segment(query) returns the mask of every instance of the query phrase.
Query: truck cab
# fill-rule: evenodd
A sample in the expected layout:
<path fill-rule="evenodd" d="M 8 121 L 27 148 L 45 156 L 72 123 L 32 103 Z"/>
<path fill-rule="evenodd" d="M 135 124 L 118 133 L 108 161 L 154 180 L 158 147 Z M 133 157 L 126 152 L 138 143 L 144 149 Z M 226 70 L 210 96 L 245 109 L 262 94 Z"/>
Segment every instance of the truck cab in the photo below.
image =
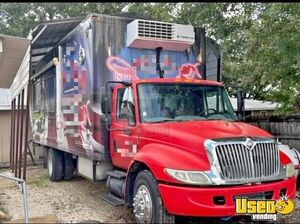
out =
<path fill-rule="evenodd" d="M 128 86 L 118 86 L 114 88 L 113 97 L 113 106 L 111 116 L 111 129 L 122 129 L 125 131 L 110 131 L 112 161 L 115 165 L 121 168 L 127 169 L 131 159 L 140 149 L 149 144 L 175 145 L 180 148 L 189 148 L 196 143 L 194 137 L 190 140 L 192 132 L 187 131 L 193 129 L 198 137 L 205 137 L 203 133 L 214 135 L 213 130 L 206 129 L 210 126 L 209 121 L 222 121 L 227 122 L 227 127 L 230 121 L 236 121 L 237 118 L 233 110 L 226 92 L 223 86 L 219 83 L 211 81 L 180 79 L 152 79 L 133 82 Z M 221 137 L 230 136 L 235 135 L 229 131 L 224 129 Z M 196 127 L 201 129 L 198 131 L 194 129 Z M 218 125 L 212 124 L 213 127 Z"/>
<path fill-rule="evenodd" d="M 243 197 L 278 200 L 283 194 L 292 199 L 295 194 L 295 178 L 292 164 L 283 153 L 279 152 L 274 138 L 267 132 L 254 126 L 238 121 L 224 87 L 220 82 L 179 78 L 172 79 L 168 78 L 162 79 L 158 78 L 128 82 L 121 84 L 117 84 L 112 90 L 111 108 L 103 108 L 103 111 L 112 111 L 108 114 L 110 122 L 110 151 L 112 163 L 116 168 L 127 173 L 126 193 L 133 205 L 135 215 L 137 222 L 163 222 L 162 217 L 174 217 L 171 215 L 224 217 L 235 215 L 235 206 L 234 201 L 236 197 Z"/>

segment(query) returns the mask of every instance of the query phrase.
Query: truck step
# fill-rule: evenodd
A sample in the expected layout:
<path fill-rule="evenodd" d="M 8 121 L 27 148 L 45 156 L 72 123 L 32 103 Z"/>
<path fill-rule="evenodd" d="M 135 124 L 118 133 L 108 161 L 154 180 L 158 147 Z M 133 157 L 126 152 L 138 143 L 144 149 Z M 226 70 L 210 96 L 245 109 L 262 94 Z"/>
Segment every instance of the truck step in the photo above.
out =
<path fill-rule="evenodd" d="M 110 193 L 107 193 L 103 195 L 100 195 L 100 198 L 112 205 L 115 206 L 120 206 L 125 204 L 124 200 L 121 199 Z"/>
<path fill-rule="evenodd" d="M 126 177 L 126 172 L 121 171 L 117 170 L 112 170 L 114 171 L 109 171 L 105 173 L 109 176 L 110 176 L 114 177 L 118 179 L 121 179 Z"/>

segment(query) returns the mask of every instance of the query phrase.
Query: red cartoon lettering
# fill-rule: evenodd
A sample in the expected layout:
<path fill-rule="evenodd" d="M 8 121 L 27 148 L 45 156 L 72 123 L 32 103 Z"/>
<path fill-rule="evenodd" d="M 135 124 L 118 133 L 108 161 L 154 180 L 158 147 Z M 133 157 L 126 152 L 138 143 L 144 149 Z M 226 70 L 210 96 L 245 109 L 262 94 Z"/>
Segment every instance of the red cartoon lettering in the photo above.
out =
<path fill-rule="evenodd" d="M 108 69 L 113 73 L 113 79 L 118 81 L 131 80 L 135 80 L 139 79 L 136 74 L 136 72 L 131 66 L 129 63 L 122 59 L 114 56 L 109 56 L 111 57 L 108 57 L 106 62 L 107 64 Z"/>
<path fill-rule="evenodd" d="M 184 64 L 180 67 L 178 76 L 176 77 L 191 79 L 202 79 L 202 77 L 198 70 L 197 66 L 201 65 L 198 63 L 195 64 Z"/>

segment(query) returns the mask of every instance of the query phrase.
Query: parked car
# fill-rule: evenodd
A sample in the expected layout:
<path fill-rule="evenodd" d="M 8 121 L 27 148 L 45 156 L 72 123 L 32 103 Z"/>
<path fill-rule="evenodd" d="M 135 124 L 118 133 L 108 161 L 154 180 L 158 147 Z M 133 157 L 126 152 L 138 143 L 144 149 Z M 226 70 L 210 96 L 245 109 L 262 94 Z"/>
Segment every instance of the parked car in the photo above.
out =
<path fill-rule="evenodd" d="M 290 145 L 286 145 L 279 142 L 279 146 L 278 144 L 279 149 L 283 152 L 290 158 L 293 163 L 295 167 L 297 180 L 296 185 L 296 191 L 297 189 L 296 195 L 299 199 L 300 197 L 300 152 L 295 148 Z"/>

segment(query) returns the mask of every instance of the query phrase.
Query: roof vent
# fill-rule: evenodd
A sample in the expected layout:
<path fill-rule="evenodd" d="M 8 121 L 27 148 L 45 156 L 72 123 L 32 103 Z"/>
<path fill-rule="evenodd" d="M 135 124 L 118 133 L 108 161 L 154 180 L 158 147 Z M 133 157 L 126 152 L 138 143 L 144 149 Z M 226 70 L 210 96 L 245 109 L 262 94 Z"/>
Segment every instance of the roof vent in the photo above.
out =
<path fill-rule="evenodd" d="M 194 43 L 195 39 L 194 29 L 193 26 L 187 25 L 176 24 L 161 22 L 146 20 L 135 20 L 127 25 L 127 47 L 139 48 L 150 49 L 155 49 L 159 47 L 163 47 L 163 50 L 183 51 L 190 47 Z"/>

